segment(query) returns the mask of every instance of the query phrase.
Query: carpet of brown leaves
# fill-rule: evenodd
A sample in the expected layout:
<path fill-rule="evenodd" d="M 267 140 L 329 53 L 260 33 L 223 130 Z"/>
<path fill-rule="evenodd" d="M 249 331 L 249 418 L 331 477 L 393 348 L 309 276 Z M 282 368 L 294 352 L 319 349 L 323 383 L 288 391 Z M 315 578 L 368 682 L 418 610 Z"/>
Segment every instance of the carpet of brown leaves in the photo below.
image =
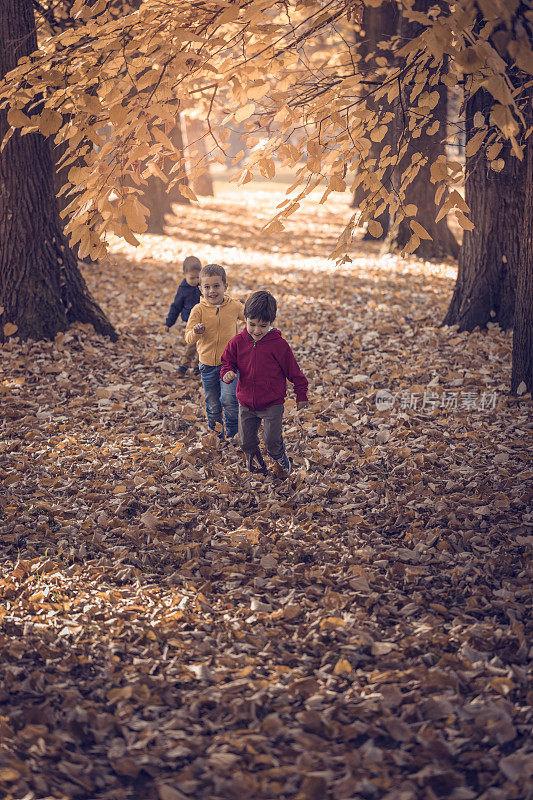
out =
<path fill-rule="evenodd" d="M 533 795 L 532 693 L 527 684 L 531 656 L 531 465 L 528 461 L 529 400 L 508 398 L 511 337 L 496 328 L 469 336 L 439 327 L 454 282 L 452 267 L 377 255 L 377 246 L 354 247 L 352 264 L 337 270 L 325 259 L 346 208 L 304 206 L 283 235 L 268 240 L 259 231 L 278 199 L 268 188 L 239 193 L 226 189 L 197 208 L 181 208 L 169 237 L 145 236 L 138 250 L 115 242 L 110 263 L 85 268 L 88 283 L 121 333 L 113 344 L 80 325 L 50 344 L 11 341 L 2 348 L 1 379 L 0 794 L 10 800 L 96 800 L 279 799 L 330 800 L 522 800 Z M 166 335 L 161 328 L 175 289 L 180 260 L 190 253 L 228 267 L 231 294 L 241 299 L 258 286 L 271 289 L 280 301 L 279 325 L 311 381 L 311 408 L 298 420 L 292 401 L 287 403 L 286 439 L 296 467 L 289 481 L 259 480 L 244 473 L 240 454 L 231 446 L 218 447 L 207 433 L 198 379 L 176 380 L 183 324 Z M 378 389 L 396 396 L 390 410 L 376 407 Z"/>

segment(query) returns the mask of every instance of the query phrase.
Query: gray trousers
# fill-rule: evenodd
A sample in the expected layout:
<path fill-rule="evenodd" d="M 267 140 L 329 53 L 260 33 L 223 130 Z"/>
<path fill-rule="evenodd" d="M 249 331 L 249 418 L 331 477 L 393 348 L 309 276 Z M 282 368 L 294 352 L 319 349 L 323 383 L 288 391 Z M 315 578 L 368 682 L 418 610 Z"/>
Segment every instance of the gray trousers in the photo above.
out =
<path fill-rule="evenodd" d="M 284 447 L 282 433 L 282 421 L 284 409 L 284 404 L 277 404 L 260 411 L 254 410 L 239 404 L 239 437 L 242 450 L 247 454 L 255 453 L 259 447 L 258 430 L 263 421 L 263 430 L 262 435 L 267 452 L 274 459 L 280 459 L 284 452 Z"/>

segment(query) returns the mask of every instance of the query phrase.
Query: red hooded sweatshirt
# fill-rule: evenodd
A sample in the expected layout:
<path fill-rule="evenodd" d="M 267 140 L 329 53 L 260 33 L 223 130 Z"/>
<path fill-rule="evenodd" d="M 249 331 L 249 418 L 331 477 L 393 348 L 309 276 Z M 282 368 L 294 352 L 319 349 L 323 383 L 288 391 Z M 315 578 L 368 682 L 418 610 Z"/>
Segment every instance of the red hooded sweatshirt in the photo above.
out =
<path fill-rule="evenodd" d="M 293 383 L 297 402 L 307 401 L 308 382 L 299 367 L 288 343 L 283 339 L 279 330 L 273 328 L 261 340 L 255 342 L 245 328 L 241 333 L 231 339 L 222 354 L 221 378 L 229 371 L 239 372 L 236 395 L 240 404 L 259 411 L 274 405 L 283 403 L 286 395 L 286 378 Z"/>

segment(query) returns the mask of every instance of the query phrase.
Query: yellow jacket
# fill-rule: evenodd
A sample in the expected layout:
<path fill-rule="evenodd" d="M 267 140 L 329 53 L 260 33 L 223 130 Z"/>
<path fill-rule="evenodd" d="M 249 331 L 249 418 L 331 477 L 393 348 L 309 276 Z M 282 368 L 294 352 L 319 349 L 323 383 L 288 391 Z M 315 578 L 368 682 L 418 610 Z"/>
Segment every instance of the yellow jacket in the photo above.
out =
<path fill-rule="evenodd" d="M 244 307 L 242 303 L 225 295 L 223 303 L 219 306 L 212 305 L 203 296 L 197 305 L 193 307 L 186 325 L 185 336 L 186 342 L 190 344 L 196 343 L 200 362 L 209 366 L 218 366 L 221 362 L 221 356 L 227 344 L 240 330 L 238 321 L 244 322 Z M 203 334 L 195 334 L 192 329 L 200 323 L 204 324 L 206 329 Z"/>

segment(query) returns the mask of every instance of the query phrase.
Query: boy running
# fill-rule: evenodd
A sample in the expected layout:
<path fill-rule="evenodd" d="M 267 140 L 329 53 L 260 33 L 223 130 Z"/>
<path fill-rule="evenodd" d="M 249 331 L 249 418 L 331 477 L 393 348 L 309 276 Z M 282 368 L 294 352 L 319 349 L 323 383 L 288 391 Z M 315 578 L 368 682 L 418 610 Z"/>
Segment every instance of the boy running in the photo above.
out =
<path fill-rule="evenodd" d="M 224 439 L 224 427 L 222 423 L 222 410 L 224 411 L 225 433 L 228 438 L 232 438 L 238 433 L 238 420 L 239 408 L 235 393 L 235 387 L 221 381 L 221 356 L 228 342 L 239 330 L 238 322 L 244 322 L 243 305 L 226 294 L 227 284 L 226 272 L 221 265 L 211 264 L 204 267 L 200 273 L 200 287 L 202 294 L 199 304 L 192 309 L 186 328 L 185 335 L 186 343 L 197 346 L 199 357 L 199 368 L 205 396 L 208 424 L 210 429 L 219 431 L 221 439 Z"/>
<path fill-rule="evenodd" d="M 239 430 L 241 446 L 246 456 L 248 469 L 266 474 L 267 470 L 259 449 L 258 430 L 263 421 L 263 438 L 267 451 L 284 476 L 290 474 L 291 463 L 285 451 L 282 433 L 282 422 L 287 379 L 293 383 L 298 410 L 308 405 L 307 392 L 308 382 L 299 367 L 288 343 L 283 339 L 279 330 L 272 328 L 277 312 L 277 304 L 273 295 L 265 291 L 257 291 L 247 299 L 244 309 L 246 328 L 230 341 L 223 353 L 221 375 L 224 382 L 232 384 L 238 376 L 236 395 L 239 402 Z M 254 467 L 254 460 L 258 463 L 258 468 Z"/>
<path fill-rule="evenodd" d="M 200 302 L 199 277 L 201 269 L 201 262 L 196 256 L 187 256 L 183 262 L 183 271 L 184 277 L 179 286 L 173 302 L 170 307 L 165 324 L 167 332 L 173 326 L 180 315 L 184 322 L 188 321 L 192 308 Z M 195 373 L 198 374 L 198 358 L 196 344 L 186 344 L 184 356 L 177 370 L 178 377 L 184 377 L 191 365 L 195 363 Z"/>

